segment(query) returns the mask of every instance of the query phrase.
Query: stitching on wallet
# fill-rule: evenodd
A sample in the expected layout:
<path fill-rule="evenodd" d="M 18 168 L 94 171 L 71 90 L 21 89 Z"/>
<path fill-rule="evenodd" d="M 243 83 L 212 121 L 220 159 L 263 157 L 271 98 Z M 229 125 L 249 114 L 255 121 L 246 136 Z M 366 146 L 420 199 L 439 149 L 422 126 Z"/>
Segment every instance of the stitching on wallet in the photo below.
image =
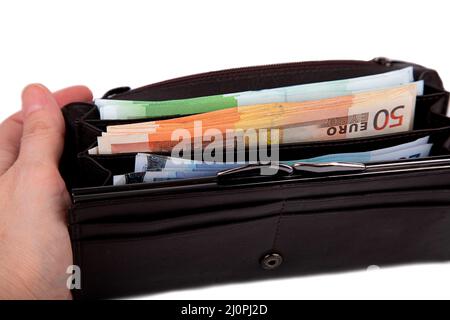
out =
<path fill-rule="evenodd" d="M 274 237 L 272 245 L 272 250 L 276 250 L 277 241 L 279 237 L 280 231 L 280 227 L 282 218 L 286 205 L 286 199 L 283 199 L 282 206 L 279 213 L 276 226 Z"/>
<path fill-rule="evenodd" d="M 326 209 L 319 213 L 315 212 L 305 212 L 301 214 L 292 213 L 288 213 L 284 216 L 286 220 L 295 219 L 301 216 L 305 216 L 303 217 L 314 215 L 326 216 L 340 214 L 353 214 L 356 212 L 361 212 L 382 210 L 386 208 L 375 207 L 371 207 L 361 208 L 355 207 L 357 208 L 351 208 L 340 210 Z M 425 207 L 426 208 L 436 210 L 445 210 L 447 213 L 449 209 L 449 205 L 438 205 L 431 204 L 419 207 L 415 206 L 409 206 L 405 205 L 403 206 L 399 206 L 394 209 L 399 210 L 408 210 L 408 213 L 414 210 L 419 210 L 422 214 Z"/>
<path fill-rule="evenodd" d="M 109 170 L 98 167 L 102 165 L 99 164 L 91 158 L 87 156 L 82 156 L 78 159 L 81 160 L 83 163 L 84 161 L 83 166 L 87 165 L 87 163 L 88 163 L 92 165 L 88 165 L 88 168 L 96 173 L 101 174 L 107 174 Z M 90 161 L 85 161 L 87 160 L 92 160 Z M 106 170 L 108 171 L 105 171 Z"/>
<path fill-rule="evenodd" d="M 78 162 L 83 161 L 85 166 L 88 161 L 91 165 L 87 167 L 89 168 L 99 175 L 104 176 L 106 175 L 106 177 L 102 183 L 102 185 L 106 185 L 107 182 L 110 178 L 112 174 L 111 170 L 108 169 L 103 166 L 92 158 L 88 156 L 84 155 L 82 155 L 78 157 Z"/>
<path fill-rule="evenodd" d="M 417 195 L 418 193 L 423 194 L 430 194 L 434 195 L 436 194 L 447 195 L 450 193 L 450 189 L 437 190 L 419 189 L 418 190 L 408 191 L 401 191 L 395 192 L 395 196 L 406 196 Z M 333 197 L 329 199 L 317 198 L 319 199 L 310 199 L 306 200 L 308 203 L 325 202 L 344 201 L 350 199 L 354 197 L 354 195 L 338 195 Z M 362 194 L 358 194 L 358 197 L 363 197 L 374 198 L 379 197 L 383 195 L 391 196 L 393 192 L 379 192 L 371 193 L 373 192 L 369 192 Z M 293 198 L 288 200 L 291 202 L 305 201 L 305 199 L 301 198 Z M 450 202 L 450 197 L 448 199 Z"/>
<path fill-rule="evenodd" d="M 102 130 L 96 127 L 84 120 L 80 120 L 80 122 L 83 126 L 84 128 L 90 132 L 95 134 L 97 136 L 103 132 Z"/>

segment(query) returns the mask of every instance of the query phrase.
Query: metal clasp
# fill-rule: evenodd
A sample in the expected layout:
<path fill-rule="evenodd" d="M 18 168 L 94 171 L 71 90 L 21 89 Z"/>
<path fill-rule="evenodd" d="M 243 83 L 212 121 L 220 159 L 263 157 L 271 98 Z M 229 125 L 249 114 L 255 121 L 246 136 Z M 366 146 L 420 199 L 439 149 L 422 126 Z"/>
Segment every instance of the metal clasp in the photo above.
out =
<path fill-rule="evenodd" d="M 296 172 L 321 174 L 328 173 L 356 172 L 362 172 L 367 169 L 365 164 L 359 163 L 332 162 L 324 163 L 318 163 L 298 162 L 293 165 L 293 167 Z"/>
<path fill-rule="evenodd" d="M 367 168 L 365 164 L 359 163 L 331 162 L 321 163 L 298 162 L 293 165 L 281 164 L 250 164 L 235 168 L 218 172 L 217 175 L 217 179 L 223 182 L 237 179 L 250 178 L 254 178 L 287 177 L 299 175 L 299 176 L 324 175 L 324 174 L 364 172 Z"/>
<path fill-rule="evenodd" d="M 221 171 L 217 173 L 217 178 L 222 180 L 225 179 L 241 178 L 252 177 L 261 177 L 274 175 L 275 176 L 288 176 L 293 175 L 294 171 L 293 167 L 285 164 L 250 164 L 235 168 L 227 170 Z"/>

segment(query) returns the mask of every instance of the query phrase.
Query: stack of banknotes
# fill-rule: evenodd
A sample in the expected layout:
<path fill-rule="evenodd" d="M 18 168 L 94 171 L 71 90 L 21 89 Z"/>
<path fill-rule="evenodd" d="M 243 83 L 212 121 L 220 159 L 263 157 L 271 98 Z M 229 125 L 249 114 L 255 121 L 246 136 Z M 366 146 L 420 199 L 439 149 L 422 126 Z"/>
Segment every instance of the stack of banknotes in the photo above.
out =
<path fill-rule="evenodd" d="M 114 185 L 121 185 L 137 183 L 146 183 L 162 181 L 216 176 L 218 172 L 238 167 L 246 164 L 249 162 L 213 163 L 177 158 L 154 154 L 137 153 L 135 160 L 135 172 L 114 176 L 113 181 Z M 319 163 L 327 162 L 364 163 L 390 161 L 406 159 L 422 158 L 428 156 L 433 145 L 429 141 L 429 137 L 424 137 L 411 142 L 387 148 L 364 152 L 332 154 L 307 159 L 284 161 L 278 161 L 283 164 L 292 165 L 300 162 Z"/>
<path fill-rule="evenodd" d="M 405 69 L 377 75 L 344 80 L 293 86 L 263 90 L 168 101 L 128 101 L 101 99 L 95 101 L 102 119 L 128 119 L 160 117 L 177 117 L 172 119 L 121 125 L 108 126 L 106 131 L 98 139 L 98 147 L 90 153 L 107 154 L 138 152 L 170 152 L 179 142 L 179 131 L 187 132 L 191 141 L 201 137 L 205 141 L 210 140 L 211 136 L 226 135 L 226 131 L 278 129 L 279 136 L 276 140 L 278 144 L 301 142 L 346 139 L 372 136 L 411 130 L 413 121 L 416 97 L 423 94 L 423 82 L 413 82 L 413 68 Z"/>
<path fill-rule="evenodd" d="M 136 153 L 136 172 L 114 177 L 114 184 L 124 184 L 132 181 L 151 182 L 165 180 L 208 176 L 222 170 L 245 164 L 244 162 L 215 162 L 211 163 L 188 159 L 177 159 L 178 153 L 174 152 L 180 145 L 205 150 L 211 142 L 224 141 L 223 148 L 231 146 L 237 150 L 236 138 L 241 137 L 246 149 L 264 145 L 276 145 L 367 137 L 409 131 L 413 125 L 417 96 L 423 95 L 424 87 L 423 81 L 414 82 L 413 67 L 386 73 L 356 78 L 218 95 L 166 101 L 131 101 L 104 99 L 96 99 L 95 103 L 103 120 L 114 120 L 143 119 L 138 123 L 108 126 L 98 140 L 98 146 L 90 150 L 89 154 L 107 154 Z M 289 163 L 301 161 L 323 162 L 327 161 L 368 162 L 427 156 L 431 148 L 427 137 L 413 142 L 389 148 L 358 153 L 323 155 L 317 158 L 296 160 Z M 256 140 L 248 139 L 247 132 L 256 133 Z M 162 153 L 175 155 L 171 157 L 157 155 Z M 162 118 L 166 120 L 143 120 Z"/>

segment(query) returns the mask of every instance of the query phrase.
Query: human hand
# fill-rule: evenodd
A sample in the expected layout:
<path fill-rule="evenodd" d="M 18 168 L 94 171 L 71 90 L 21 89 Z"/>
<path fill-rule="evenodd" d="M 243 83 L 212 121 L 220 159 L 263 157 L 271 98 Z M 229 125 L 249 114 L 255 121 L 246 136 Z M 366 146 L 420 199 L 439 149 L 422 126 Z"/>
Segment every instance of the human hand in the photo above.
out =
<path fill-rule="evenodd" d="M 11 116 L 0 125 L 0 299 L 70 299 L 71 295 L 66 283 L 68 276 L 66 269 L 73 264 L 71 247 L 66 220 L 66 215 L 70 200 L 64 182 L 59 173 L 58 164 L 63 148 L 65 127 L 60 108 L 73 101 L 92 101 L 92 95 L 89 89 L 81 86 L 68 88 L 51 94 L 43 85 L 30 85 L 22 92 L 22 111 Z"/>

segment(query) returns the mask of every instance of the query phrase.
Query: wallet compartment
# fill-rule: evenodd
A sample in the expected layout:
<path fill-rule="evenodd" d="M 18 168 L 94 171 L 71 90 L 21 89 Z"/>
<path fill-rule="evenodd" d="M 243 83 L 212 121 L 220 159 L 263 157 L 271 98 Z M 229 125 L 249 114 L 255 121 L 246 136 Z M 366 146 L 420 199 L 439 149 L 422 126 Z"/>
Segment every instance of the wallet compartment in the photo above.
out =
<path fill-rule="evenodd" d="M 75 263 L 81 267 L 81 290 L 73 290 L 74 298 L 106 298 L 218 283 L 366 268 L 371 265 L 383 265 L 450 260 L 450 165 L 435 169 L 399 170 L 372 175 L 340 175 L 307 179 L 300 177 L 277 177 L 269 181 L 236 182 L 198 181 L 111 186 L 112 176 L 134 171 L 134 154 L 88 156 L 87 149 L 95 145 L 96 137 L 109 125 L 141 121 L 150 119 L 104 121 L 99 119 L 99 114 L 94 104 L 74 103 L 64 109 L 67 130 L 65 151 L 61 163 L 61 172 L 73 197 L 73 204 L 69 213 L 69 226 Z M 280 147 L 281 160 L 301 159 L 333 153 L 368 151 L 413 141 L 429 134 L 434 145 L 430 159 L 448 159 L 450 152 L 450 119 L 446 117 L 448 96 L 436 71 L 414 64 L 378 59 L 373 61 L 331 61 L 274 65 L 226 70 L 174 79 L 132 90 L 115 90 L 106 95 L 105 99 L 142 100 L 165 100 L 271 88 L 312 82 L 327 81 L 371 75 L 413 66 L 415 79 L 425 81 L 425 96 L 418 97 L 413 131 L 358 139 L 293 144 Z"/>

